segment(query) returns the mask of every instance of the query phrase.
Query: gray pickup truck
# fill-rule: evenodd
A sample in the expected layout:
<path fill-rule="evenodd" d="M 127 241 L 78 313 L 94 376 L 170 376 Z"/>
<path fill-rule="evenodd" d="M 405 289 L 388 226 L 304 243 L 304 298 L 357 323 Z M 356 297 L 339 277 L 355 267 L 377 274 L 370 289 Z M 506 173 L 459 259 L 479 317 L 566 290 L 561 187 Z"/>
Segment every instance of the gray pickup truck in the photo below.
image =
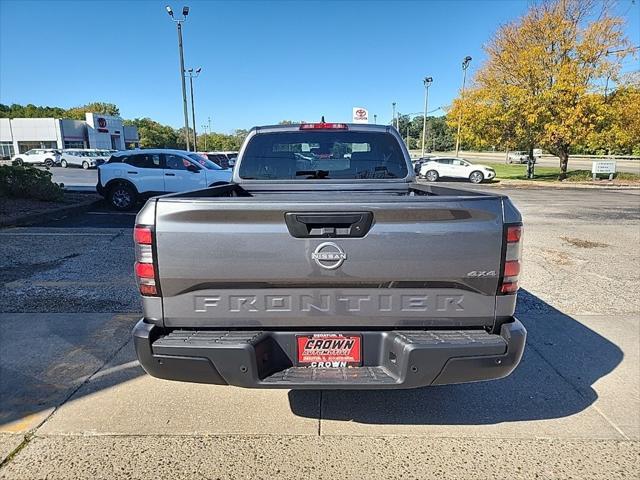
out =
<path fill-rule="evenodd" d="M 361 389 L 406 388 L 494 379 L 509 375 L 521 360 L 527 331 L 514 315 L 520 268 L 522 223 L 520 214 L 506 196 L 416 183 L 409 155 L 397 131 L 388 126 L 323 123 L 252 128 L 242 148 L 230 184 L 150 199 L 137 216 L 134 238 L 137 247 L 135 271 L 145 314 L 133 331 L 138 360 L 149 375 L 172 380 L 266 388 L 322 388 Z"/>

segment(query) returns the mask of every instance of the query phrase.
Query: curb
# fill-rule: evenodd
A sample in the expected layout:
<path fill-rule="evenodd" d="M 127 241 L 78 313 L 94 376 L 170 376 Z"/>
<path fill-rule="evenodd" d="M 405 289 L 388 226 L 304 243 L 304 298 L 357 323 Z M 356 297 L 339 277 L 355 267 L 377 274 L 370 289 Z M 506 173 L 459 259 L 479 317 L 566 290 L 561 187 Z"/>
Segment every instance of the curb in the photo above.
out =
<path fill-rule="evenodd" d="M 500 180 L 496 183 L 490 184 L 486 184 L 487 186 L 521 188 L 546 188 L 569 189 L 593 189 L 602 190 L 615 189 L 636 190 L 640 190 L 640 185 L 636 184 L 596 184 L 577 182 L 551 182 L 533 181 L 507 180 Z"/>
<path fill-rule="evenodd" d="M 77 213 L 81 213 L 90 210 L 93 206 L 102 201 L 102 199 L 95 199 L 46 211 L 14 217 L 4 218 L 0 219 L 0 227 L 21 226 L 29 225 L 35 223 L 45 220 L 49 220 L 57 217 Z"/>

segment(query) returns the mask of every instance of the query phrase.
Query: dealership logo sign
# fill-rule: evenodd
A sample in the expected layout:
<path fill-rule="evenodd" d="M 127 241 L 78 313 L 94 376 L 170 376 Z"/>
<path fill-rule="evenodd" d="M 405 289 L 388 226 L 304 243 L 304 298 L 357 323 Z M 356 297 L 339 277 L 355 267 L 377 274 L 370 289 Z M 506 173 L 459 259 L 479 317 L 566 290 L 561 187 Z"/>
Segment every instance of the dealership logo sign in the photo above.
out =
<path fill-rule="evenodd" d="M 368 110 L 364 108 L 360 107 L 354 107 L 353 110 L 353 123 L 368 123 Z"/>
<path fill-rule="evenodd" d="M 331 270 L 339 268 L 347 258 L 347 254 L 336 244 L 332 242 L 324 242 L 317 246 L 311 256 L 312 259 L 322 268 Z"/>
<path fill-rule="evenodd" d="M 110 131 L 106 128 L 107 126 L 107 122 L 105 118 L 99 117 L 97 119 L 97 124 L 98 126 L 97 131 L 103 133 L 107 133 Z"/>

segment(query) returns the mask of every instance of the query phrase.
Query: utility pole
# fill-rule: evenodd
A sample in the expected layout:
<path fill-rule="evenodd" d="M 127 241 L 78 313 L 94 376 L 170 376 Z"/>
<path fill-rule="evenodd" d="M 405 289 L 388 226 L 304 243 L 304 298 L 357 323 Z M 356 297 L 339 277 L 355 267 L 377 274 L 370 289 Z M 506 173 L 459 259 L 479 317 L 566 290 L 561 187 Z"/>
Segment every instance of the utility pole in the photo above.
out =
<path fill-rule="evenodd" d="M 396 121 L 396 102 L 392 102 L 392 124 L 397 130 Z"/>
<path fill-rule="evenodd" d="M 192 108 L 193 132 L 193 139 L 194 151 L 198 151 L 197 144 L 196 126 L 195 113 L 195 109 L 193 87 L 193 79 L 198 77 L 202 69 L 199 67 L 196 69 L 190 68 L 188 71 L 187 70 L 190 82 L 191 104 Z"/>
<path fill-rule="evenodd" d="M 189 131 L 189 127 L 188 112 L 186 90 L 183 47 L 182 30 L 182 23 L 185 22 L 189 12 L 189 7 L 184 5 L 182 12 L 183 17 L 180 19 L 174 18 L 174 14 L 172 9 L 170 6 L 166 6 L 166 11 L 172 19 L 177 24 L 178 40 L 180 64 L 180 74 L 182 87 L 183 105 L 184 120 L 186 132 L 185 131 L 186 145 L 186 150 L 190 152 Z"/>
<path fill-rule="evenodd" d="M 467 56 L 463 61 L 462 65 L 463 73 L 463 79 L 461 95 L 461 106 L 459 114 L 458 123 L 456 142 L 456 151 L 455 155 L 457 158 L 459 154 L 460 138 L 461 126 L 463 117 L 464 99 L 465 86 L 466 80 L 466 75 L 467 69 L 472 58 L 471 56 Z"/>
<path fill-rule="evenodd" d="M 425 91 L 424 109 L 423 120 L 422 144 L 422 152 L 421 156 L 424 157 L 425 153 L 426 126 L 427 122 L 428 102 L 428 93 L 429 87 L 433 81 L 432 77 L 425 77 L 423 80 Z"/>

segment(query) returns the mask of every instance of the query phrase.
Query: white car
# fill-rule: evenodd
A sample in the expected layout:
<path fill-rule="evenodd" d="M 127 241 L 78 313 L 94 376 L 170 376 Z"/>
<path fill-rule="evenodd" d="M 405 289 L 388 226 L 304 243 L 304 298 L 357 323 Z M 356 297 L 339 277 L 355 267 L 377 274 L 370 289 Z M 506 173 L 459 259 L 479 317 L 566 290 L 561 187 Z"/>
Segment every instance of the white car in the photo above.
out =
<path fill-rule="evenodd" d="M 56 149 L 33 149 L 24 153 L 15 155 L 11 159 L 13 164 L 18 166 L 27 164 L 30 165 L 36 165 L 43 164 L 49 167 L 56 165 L 60 162 L 60 151 Z"/>
<path fill-rule="evenodd" d="M 231 169 L 223 169 L 198 153 L 164 149 L 150 149 L 148 150 L 132 150 L 117 152 L 110 157 L 107 163 L 98 166 L 98 178 L 97 191 L 108 200 L 112 207 L 118 210 L 128 210 L 134 207 L 138 200 L 160 194 L 196 190 L 231 182 L 232 174 Z"/>
<path fill-rule="evenodd" d="M 494 169 L 485 165 L 473 164 L 466 160 L 453 157 L 435 157 L 422 164 L 420 168 L 420 177 L 425 178 L 432 183 L 442 177 L 455 178 L 463 178 L 467 179 L 473 183 L 480 183 L 485 180 L 490 180 L 495 178 L 496 174 Z"/>
<path fill-rule="evenodd" d="M 507 155 L 507 163 L 527 163 L 529 160 L 529 153 L 520 151 L 516 151 L 514 152 L 509 152 Z M 533 163 L 537 162 L 536 161 L 536 157 L 534 152 Z"/>
<path fill-rule="evenodd" d="M 110 155 L 101 150 L 87 149 L 64 149 L 62 153 L 60 160 L 61 167 L 66 168 L 70 166 L 76 166 L 81 167 L 84 169 L 94 168 L 106 162 L 107 159 Z"/>

